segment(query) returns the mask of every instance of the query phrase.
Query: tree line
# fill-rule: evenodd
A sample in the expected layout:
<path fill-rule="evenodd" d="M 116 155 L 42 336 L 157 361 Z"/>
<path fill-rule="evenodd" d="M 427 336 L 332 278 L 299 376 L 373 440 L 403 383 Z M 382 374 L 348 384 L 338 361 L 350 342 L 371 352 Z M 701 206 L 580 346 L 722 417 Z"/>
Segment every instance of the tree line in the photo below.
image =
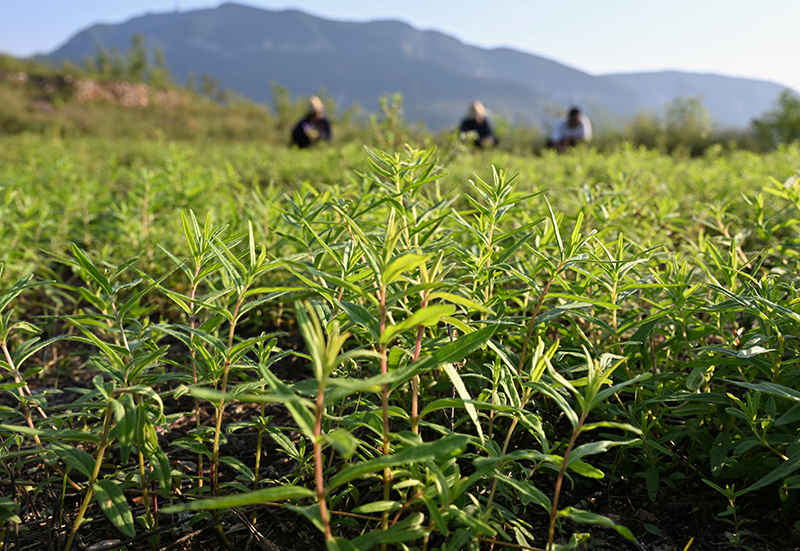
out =
<path fill-rule="evenodd" d="M 183 84 L 177 83 L 170 71 L 163 50 L 157 46 L 148 52 L 143 34 L 136 34 L 126 51 L 98 46 L 94 56 L 86 57 L 83 68 L 67 62 L 59 69 L 6 56 L 0 57 L 0 75 L 15 71 L 52 75 L 67 74 L 104 81 L 121 80 L 146 83 L 153 87 L 182 90 L 195 100 L 180 108 L 189 113 L 149 117 L 115 112 L 111 106 L 65 110 L 69 97 L 54 98 L 35 90 L 14 88 L 6 79 L 0 79 L 0 118 L 0 133 L 55 130 L 66 135 L 82 134 L 162 136 L 174 139 L 208 138 L 257 139 L 281 143 L 286 142 L 286 133 L 297 117 L 301 116 L 306 104 L 305 98 L 294 98 L 288 88 L 273 82 L 271 106 L 257 104 L 223 87 L 221 82 L 210 74 L 189 75 Z M 665 105 L 661 112 L 643 112 L 621 124 L 611 124 L 597 133 L 592 145 L 600 150 L 612 149 L 626 143 L 667 153 L 693 156 L 733 149 L 768 151 L 800 139 L 800 97 L 787 88 L 776 100 L 772 109 L 753 121 L 748 128 L 720 128 L 715 126 L 700 97 L 677 98 Z M 353 139 L 383 147 L 395 147 L 407 142 L 422 144 L 457 140 L 453 132 L 432 133 L 422 126 L 404 119 L 400 94 L 388 95 L 380 99 L 381 113 L 367 114 L 357 105 L 340 110 L 324 88 L 318 91 L 335 126 L 337 141 Z M 503 149 L 521 153 L 541 150 L 545 136 L 538 129 L 514 124 L 494 117 Z M 170 126 L 187 123 L 188 132 Z M 43 105 L 49 101 L 53 108 Z"/>

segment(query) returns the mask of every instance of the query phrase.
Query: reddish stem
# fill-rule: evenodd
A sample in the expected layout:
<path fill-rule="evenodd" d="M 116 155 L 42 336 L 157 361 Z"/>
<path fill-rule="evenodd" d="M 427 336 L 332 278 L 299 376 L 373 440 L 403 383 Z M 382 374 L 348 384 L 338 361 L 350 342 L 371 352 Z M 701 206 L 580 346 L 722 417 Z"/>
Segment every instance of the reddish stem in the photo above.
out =
<path fill-rule="evenodd" d="M 324 390 L 323 381 L 319 382 L 316 403 L 316 411 L 314 433 L 314 450 L 315 472 L 317 491 L 317 495 L 321 520 L 324 528 L 325 540 L 333 540 L 328 515 L 323 475 L 323 469 L 322 446 L 320 441 L 320 437 L 322 432 L 322 416 L 324 408 Z"/>

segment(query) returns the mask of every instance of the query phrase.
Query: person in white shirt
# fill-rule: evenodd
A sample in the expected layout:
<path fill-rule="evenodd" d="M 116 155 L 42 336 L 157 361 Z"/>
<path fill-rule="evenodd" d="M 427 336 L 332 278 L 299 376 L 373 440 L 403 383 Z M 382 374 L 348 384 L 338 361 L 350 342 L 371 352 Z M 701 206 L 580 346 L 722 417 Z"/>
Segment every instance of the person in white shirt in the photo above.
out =
<path fill-rule="evenodd" d="M 555 127 L 547 144 L 549 148 L 554 148 L 561 153 L 565 152 L 568 148 L 582 142 L 591 140 L 592 136 L 592 129 L 590 121 L 586 116 L 581 114 L 580 110 L 576 107 L 572 107 L 569 111 L 567 119 L 558 122 Z"/>

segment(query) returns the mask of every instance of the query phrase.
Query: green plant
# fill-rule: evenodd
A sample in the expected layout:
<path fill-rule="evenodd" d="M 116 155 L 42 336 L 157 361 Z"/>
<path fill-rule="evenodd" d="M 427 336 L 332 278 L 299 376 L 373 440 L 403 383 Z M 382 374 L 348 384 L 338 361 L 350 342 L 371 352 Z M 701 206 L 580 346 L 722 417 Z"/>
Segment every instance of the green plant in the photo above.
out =
<path fill-rule="evenodd" d="M 761 147 L 765 149 L 771 149 L 782 143 L 788 143 L 800 139 L 800 98 L 790 90 L 786 88 L 776 100 L 774 108 L 762 117 L 752 122 L 753 130 Z"/>
<path fill-rule="evenodd" d="M 744 526 L 751 498 L 769 496 L 770 515 L 784 526 L 796 512 L 798 457 L 798 313 L 795 188 L 779 183 L 796 171 L 797 146 L 766 155 L 672 157 L 628 147 L 603 155 L 587 148 L 563 157 L 522 158 L 497 149 L 488 154 L 506 171 L 486 166 L 486 155 L 463 155 L 443 163 L 433 149 L 386 152 L 334 146 L 312 157 L 295 151 L 236 144 L 217 146 L 47 140 L 31 135 L 0 142 L 1 230 L 9 245 L 0 278 L 0 393 L 0 484 L 13 501 L 0 504 L 21 546 L 44 524 L 52 527 L 42 541 L 55 548 L 93 538 L 85 519 L 106 517 L 121 535 L 144 539 L 157 548 L 187 535 L 183 513 L 193 511 L 191 530 L 231 548 L 266 542 L 265 512 L 301 527 L 303 544 L 350 550 L 378 548 L 457 549 L 507 545 L 577 549 L 609 527 L 608 546 L 623 537 L 668 534 L 669 526 L 624 529 L 631 519 L 613 517 L 613 494 L 624 492 L 637 507 L 675 496 L 704 496 L 730 486 L 737 543 L 752 546 L 760 525 Z"/>

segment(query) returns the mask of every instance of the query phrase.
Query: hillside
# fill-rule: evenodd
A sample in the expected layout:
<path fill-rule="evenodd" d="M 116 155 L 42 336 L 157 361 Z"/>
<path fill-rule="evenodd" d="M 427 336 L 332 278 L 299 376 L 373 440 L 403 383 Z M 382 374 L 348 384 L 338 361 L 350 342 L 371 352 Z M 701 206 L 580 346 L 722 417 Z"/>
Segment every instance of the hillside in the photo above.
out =
<path fill-rule="evenodd" d="M 64 137 L 91 136 L 181 140 L 213 139 L 285 142 L 287 121 L 271 116 L 263 106 L 244 101 L 229 101 L 222 103 L 171 85 L 160 86 L 152 81 L 143 81 L 126 74 L 112 80 L 94 78 L 86 72 L 73 69 L 58 71 L 39 63 L 0 55 L 0 135 L 31 132 Z M 295 118 L 304 107 L 292 105 L 290 116 Z"/>
<path fill-rule="evenodd" d="M 496 115 L 512 121 L 546 126 L 570 104 L 579 104 L 591 115 L 606 120 L 625 118 L 644 108 L 657 108 L 676 96 L 702 95 L 712 117 L 722 125 L 743 126 L 766 109 L 783 88 L 773 83 L 711 75 L 686 74 L 594 76 L 544 58 L 506 48 L 488 49 L 471 46 L 443 33 L 419 30 L 399 21 L 350 22 L 327 20 L 294 10 L 272 11 L 228 3 L 213 9 L 143 15 L 120 24 L 98 24 L 78 33 L 64 45 L 45 57 L 50 60 L 80 62 L 95 53 L 99 45 L 125 51 L 133 35 L 144 34 L 148 48 L 160 47 L 177 80 L 185 81 L 191 73 L 213 75 L 226 87 L 261 103 L 270 101 L 270 82 L 286 86 L 296 95 L 314 94 L 322 87 L 342 107 L 357 103 L 369 111 L 377 110 L 377 99 L 386 92 L 402 92 L 409 119 L 425 121 L 432 129 L 452 126 L 462 115 L 469 100 L 480 99 Z"/>
<path fill-rule="evenodd" d="M 746 126 L 757 116 L 772 107 L 775 99 L 785 87 L 776 83 L 708 74 L 696 74 L 673 71 L 664 72 L 621 74 L 606 75 L 601 78 L 606 81 L 626 88 L 632 91 L 644 102 L 641 106 L 656 110 L 675 97 L 700 96 L 704 104 L 715 118 L 733 126 Z"/>

